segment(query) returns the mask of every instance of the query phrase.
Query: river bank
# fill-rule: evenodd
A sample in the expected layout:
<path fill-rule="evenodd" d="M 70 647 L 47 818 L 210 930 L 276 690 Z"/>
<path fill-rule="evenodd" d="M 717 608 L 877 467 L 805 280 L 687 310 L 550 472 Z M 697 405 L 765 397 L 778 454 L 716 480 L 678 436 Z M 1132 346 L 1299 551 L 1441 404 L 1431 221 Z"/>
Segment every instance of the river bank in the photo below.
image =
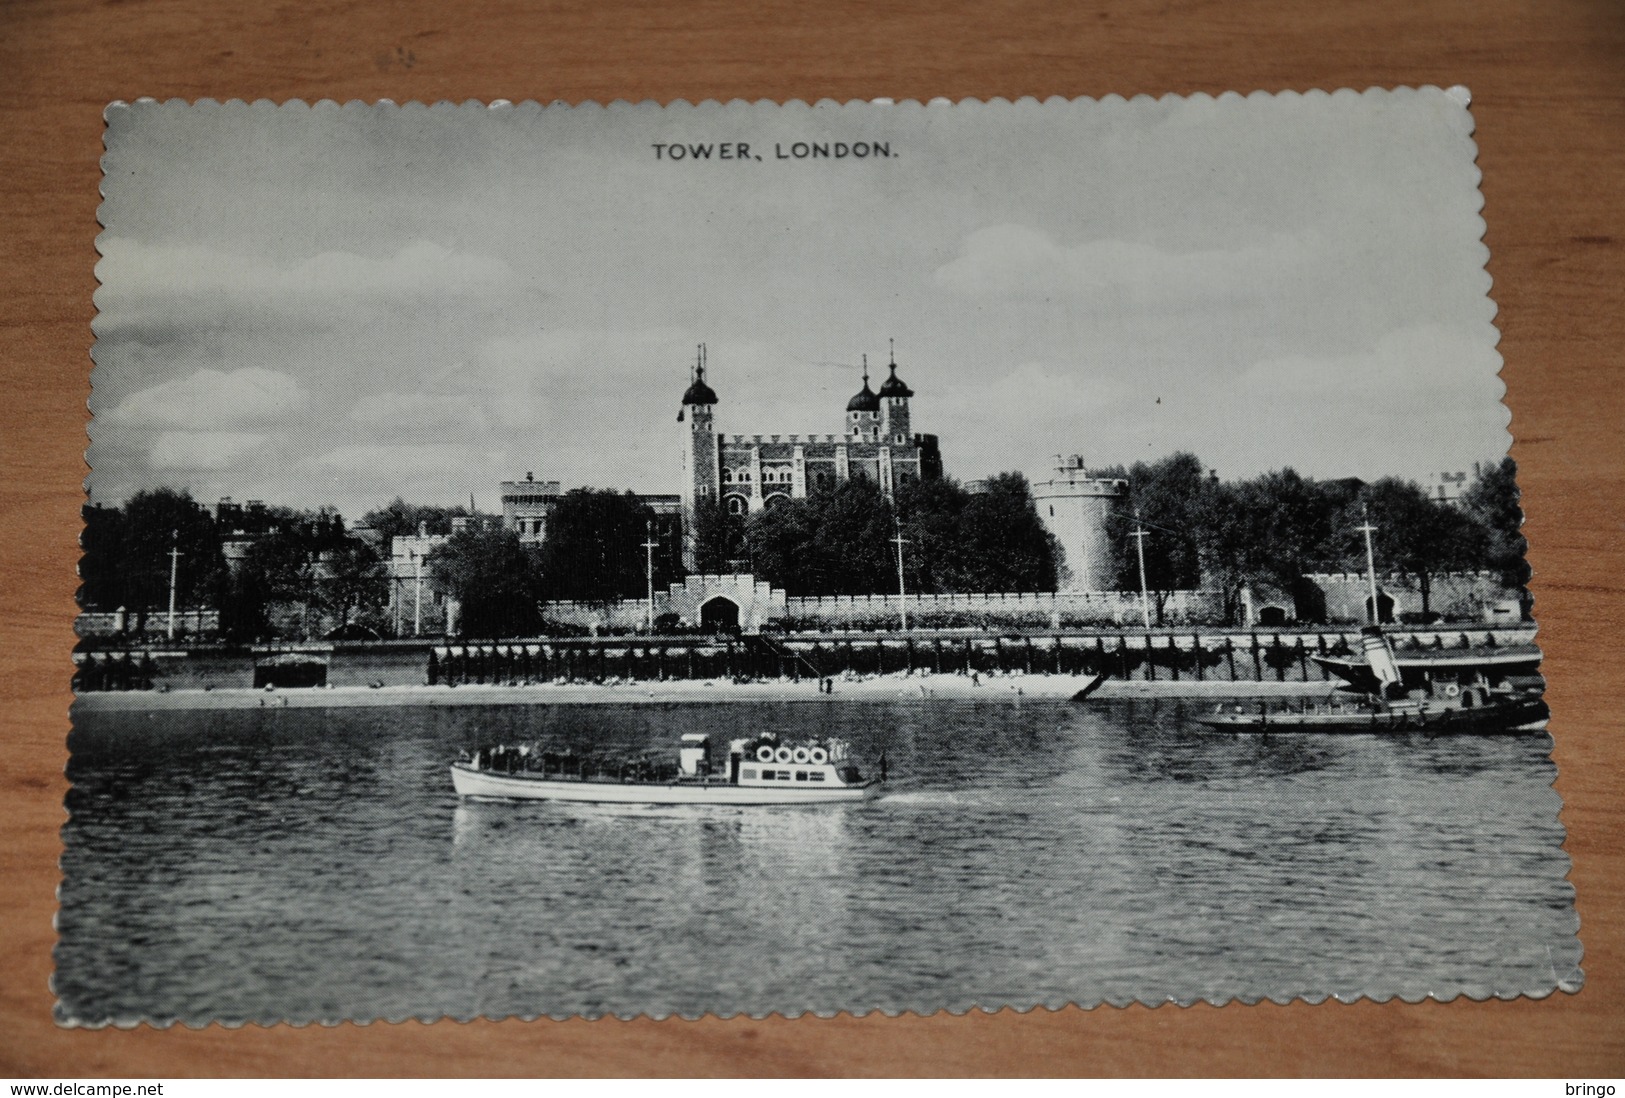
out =
<path fill-rule="evenodd" d="M 487 705 L 714 704 L 767 701 L 813 703 L 869 702 L 884 701 L 1070 699 L 1091 684 L 1093 676 L 1016 675 L 983 677 L 978 681 L 966 676 L 946 674 L 835 679 L 831 693 L 820 693 L 816 681 L 767 681 L 685 680 L 591 684 L 340 687 L 272 689 L 233 689 L 99 692 L 79 695 L 73 705 L 80 711 L 157 711 L 277 708 L 442 707 Z M 1179 697 L 1281 697 L 1325 694 L 1332 686 L 1326 682 L 1192 681 L 1107 680 L 1092 693 L 1093 698 Z"/>

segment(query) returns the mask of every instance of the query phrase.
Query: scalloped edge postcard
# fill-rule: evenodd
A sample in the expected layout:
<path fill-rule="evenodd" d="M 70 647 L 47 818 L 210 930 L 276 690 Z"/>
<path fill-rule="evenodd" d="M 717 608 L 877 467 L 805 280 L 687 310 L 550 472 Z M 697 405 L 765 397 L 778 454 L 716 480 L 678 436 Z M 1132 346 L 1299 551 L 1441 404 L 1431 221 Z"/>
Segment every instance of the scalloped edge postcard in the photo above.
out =
<path fill-rule="evenodd" d="M 60 1023 L 77 1026 L 965 1011 L 1165 1003 L 1542 997 L 1584 982 L 1512 465 L 1467 91 L 1416 89 L 1091 100 L 557 105 L 137 101 L 108 107 L 71 753 L 53 984 Z"/>

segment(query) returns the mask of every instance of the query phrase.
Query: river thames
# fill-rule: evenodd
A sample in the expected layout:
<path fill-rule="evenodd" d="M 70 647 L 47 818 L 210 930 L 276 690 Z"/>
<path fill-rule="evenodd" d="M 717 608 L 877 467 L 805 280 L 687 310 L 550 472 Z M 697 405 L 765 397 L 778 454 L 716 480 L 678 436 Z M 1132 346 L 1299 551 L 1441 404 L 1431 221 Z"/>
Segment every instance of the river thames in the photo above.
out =
<path fill-rule="evenodd" d="M 541 706 L 76 713 L 55 981 L 61 1018 L 81 1024 L 532 1016 L 932 1010 L 1228 999 L 1542 994 L 1580 984 L 1578 931 L 1547 737 L 1234 737 L 1201 733 L 1184 716 L 1209 701 L 1143 701 Z M 617 809 L 456 800 L 446 766 L 461 748 L 546 739 L 583 748 L 674 748 L 681 732 L 709 732 L 717 758 L 729 739 L 768 729 L 792 739 L 840 736 L 865 760 L 885 750 L 892 779 L 878 801 L 817 807 Z"/>

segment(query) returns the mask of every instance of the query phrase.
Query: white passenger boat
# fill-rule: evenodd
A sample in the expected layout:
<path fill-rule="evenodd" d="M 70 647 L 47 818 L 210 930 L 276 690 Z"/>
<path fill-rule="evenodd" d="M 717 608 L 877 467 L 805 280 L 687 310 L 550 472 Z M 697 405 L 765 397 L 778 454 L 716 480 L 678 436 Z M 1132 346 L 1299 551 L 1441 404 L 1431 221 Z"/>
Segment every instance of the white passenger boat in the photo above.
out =
<path fill-rule="evenodd" d="M 726 763 L 714 769 L 708 736 L 692 733 L 683 735 L 675 768 L 642 756 L 605 762 L 565 751 L 504 747 L 484 748 L 451 764 L 454 791 L 464 797 L 621 804 L 782 805 L 859 801 L 877 795 L 887 773 L 884 755 L 879 761 L 879 777 L 865 777 L 851 757 L 849 747 L 842 740 L 783 744 L 773 732 L 730 742 Z"/>

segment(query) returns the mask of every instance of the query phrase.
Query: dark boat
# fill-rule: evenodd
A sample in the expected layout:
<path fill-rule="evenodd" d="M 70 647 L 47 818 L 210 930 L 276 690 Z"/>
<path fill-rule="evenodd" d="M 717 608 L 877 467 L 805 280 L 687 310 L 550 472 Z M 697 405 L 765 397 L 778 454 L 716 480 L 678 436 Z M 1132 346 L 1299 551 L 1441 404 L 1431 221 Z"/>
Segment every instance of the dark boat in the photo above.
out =
<path fill-rule="evenodd" d="M 1378 694 L 1356 695 L 1340 691 L 1332 698 L 1298 708 L 1287 707 L 1272 709 L 1267 706 L 1224 705 L 1195 719 L 1210 730 L 1238 733 L 1273 734 L 1304 733 L 1349 734 L 1517 734 L 1544 731 L 1549 715 L 1546 703 L 1538 692 L 1475 684 L 1442 698 L 1405 696 L 1390 699 Z"/>
<path fill-rule="evenodd" d="M 1413 733 L 1486 735 L 1545 731 L 1549 715 L 1538 670 L 1540 655 L 1532 646 L 1489 654 L 1458 651 L 1425 653 L 1401 661 L 1379 623 L 1362 628 L 1362 657 L 1347 659 L 1315 656 L 1316 662 L 1338 674 L 1346 682 L 1323 702 L 1273 709 L 1262 703 L 1251 709 L 1241 704 L 1222 705 L 1196 720 L 1211 730 L 1243 733 L 1409 734 Z M 1378 603 L 1371 535 L 1375 530 L 1368 519 L 1359 529 L 1365 534 L 1372 612 Z"/>

